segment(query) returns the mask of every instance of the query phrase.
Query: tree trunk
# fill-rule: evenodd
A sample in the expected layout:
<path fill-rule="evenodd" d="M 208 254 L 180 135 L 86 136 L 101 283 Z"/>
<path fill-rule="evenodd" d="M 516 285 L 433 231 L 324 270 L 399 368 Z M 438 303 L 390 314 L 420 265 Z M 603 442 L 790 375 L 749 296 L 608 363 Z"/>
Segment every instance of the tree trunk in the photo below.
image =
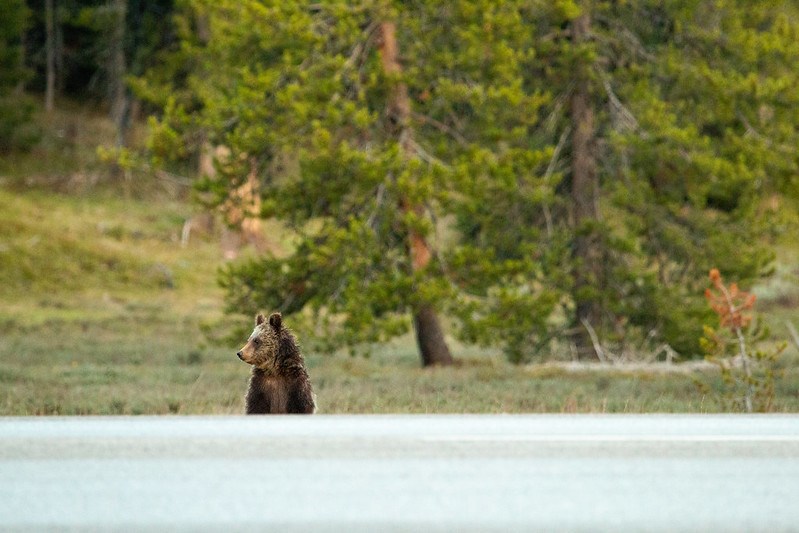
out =
<path fill-rule="evenodd" d="M 598 357 L 590 335 L 589 327 L 598 328 L 601 317 L 601 306 L 595 292 L 600 285 L 602 262 L 601 246 L 594 223 L 599 220 L 598 203 L 599 187 L 596 160 L 594 114 L 591 98 L 590 77 L 590 64 L 577 66 L 575 83 L 570 102 L 570 110 L 573 135 L 572 139 L 571 196 L 573 209 L 574 241 L 573 251 L 574 267 L 573 275 L 576 322 L 574 339 L 579 359 L 594 359 Z M 573 21 L 571 29 L 573 42 L 578 46 L 588 40 L 591 26 L 590 13 L 586 6 L 582 15 Z"/>
<path fill-rule="evenodd" d="M 54 52 L 55 82 L 55 93 L 59 95 L 63 93 L 64 87 L 65 66 L 64 61 L 64 34 L 62 20 L 62 16 L 59 12 L 57 5 L 54 14 L 54 37 L 55 41 Z"/>
<path fill-rule="evenodd" d="M 127 9 L 126 0 L 112 0 L 112 6 L 115 18 L 111 42 L 110 78 L 111 113 L 116 129 L 116 146 L 124 146 L 127 127 L 128 107 L 128 97 L 124 79 L 126 74 L 125 56 L 124 51 L 126 13 Z"/>
<path fill-rule="evenodd" d="M 421 302 L 413 310 L 413 322 L 423 366 L 444 365 L 452 365 L 453 359 L 446 343 L 442 329 L 434 307 L 430 303 Z M 398 139 L 404 154 L 409 159 L 417 157 L 411 129 L 409 125 L 410 107 L 407 86 L 402 81 L 394 81 L 388 99 L 386 112 L 387 126 L 390 135 L 394 136 Z M 383 22 L 380 26 L 380 52 L 383 70 L 389 78 L 396 78 L 402 73 L 396 36 L 396 28 L 394 22 Z M 411 227 L 408 232 L 408 247 L 412 271 L 417 272 L 426 269 L 432 259 L 432 251 L 424 235 Z M 412 212 L 421 217 L 425 215 L 424 207 L 410 202 L 404 198 L 400 200 L 400 208 L 407 213 Z"/>
<path fill-rule="evenodd" d="M 45 42 L 46 54 L 46 81 L 45 104 L 45 109 L 47 113 L 51 113 L 54 109 L 55 75 L 55 35 L 54 12 L 54 0 L 45 0 L 45 20 L 46 38 Z"/>
<path fill-rule="evenodd" d="M 424 305 L 414 311 L 413 320 L 417 343 L 422 359 L 423 366 L 449 365 L 454 363 L 443 335 L 443 331 L 441 327 L 436 313 L 432 306 Z"/>

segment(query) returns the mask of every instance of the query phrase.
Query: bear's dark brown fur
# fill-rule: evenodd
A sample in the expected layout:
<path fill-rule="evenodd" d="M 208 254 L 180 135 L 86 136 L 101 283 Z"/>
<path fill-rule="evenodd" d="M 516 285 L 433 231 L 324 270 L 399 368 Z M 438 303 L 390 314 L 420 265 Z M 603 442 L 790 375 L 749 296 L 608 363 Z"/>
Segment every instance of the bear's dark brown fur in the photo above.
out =
<path fill-rule="evenodd" d="M 312 414 L 315 410 L 314 393 L 295 337 L 292 332 L 282 325 L 282 317 L 280 313 L 273 313 L 267 321 L 261 313 L 256 316 L 256 326 L 247 343 L 237 354 L 240 359 L 253 366 L 246 398 L 246 414 Z"/>

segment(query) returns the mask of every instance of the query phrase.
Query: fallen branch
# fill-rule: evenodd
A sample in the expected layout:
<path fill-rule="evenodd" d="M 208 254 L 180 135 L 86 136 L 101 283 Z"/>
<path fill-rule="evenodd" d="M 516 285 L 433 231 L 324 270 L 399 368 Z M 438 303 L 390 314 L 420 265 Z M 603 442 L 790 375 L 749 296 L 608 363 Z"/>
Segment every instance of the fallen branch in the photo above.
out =
<path fill-rule="evenodd" d="M 581 318 L 581 322 L 584 326 L 588 332 L 590 337 L 596 354 L 600 361 L 604 363 L 608 363 L 608 359 L 606 356 L 597 336 L 595 331 L 588 321 L 584 318 Z"/>
<path fill-rule="evenodd" d="M 652 363 L 656 362 L 658 357 L 661 353 L 665 353 L 665 364 L 670 365 L 674 363 L 675 359 L 679 359 L 679 354 L 667 343 L 663 343 L 656 348 L 651 354 L 651 355 L 644 360 L 648 363 Z"/>

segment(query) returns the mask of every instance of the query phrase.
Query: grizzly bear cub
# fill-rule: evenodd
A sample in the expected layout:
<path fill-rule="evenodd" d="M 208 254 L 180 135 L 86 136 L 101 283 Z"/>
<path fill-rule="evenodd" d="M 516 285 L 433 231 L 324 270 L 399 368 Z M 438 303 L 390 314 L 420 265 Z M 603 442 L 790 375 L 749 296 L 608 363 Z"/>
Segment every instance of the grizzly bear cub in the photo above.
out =
<path fill-rule="evenodd" d="M 312 414 L 315 410 L 314 393 L 295 337 L 292 332 L 282 325 L 282 317 L 280 313 L 273 313 L 267 321 L 261 313 L 256 316 L 256 326 L 247 343 L 237 354 L 240 359 L 253 366 L 246 398 L 246 414 Z"/>

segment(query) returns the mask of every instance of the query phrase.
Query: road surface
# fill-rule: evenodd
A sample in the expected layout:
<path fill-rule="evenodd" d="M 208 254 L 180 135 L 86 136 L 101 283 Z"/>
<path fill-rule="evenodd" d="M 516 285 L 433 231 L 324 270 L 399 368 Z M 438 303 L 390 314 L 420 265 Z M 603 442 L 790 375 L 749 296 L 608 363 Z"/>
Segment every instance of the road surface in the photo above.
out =
<path fill-rule="evenodd" d="M 0 418 L 0 530 L 33 530 L 404 531 L 799 531 L 799 416 L 591 416 L 560 415 L 316 416 L 306 417 L 164 417 Z"/>

